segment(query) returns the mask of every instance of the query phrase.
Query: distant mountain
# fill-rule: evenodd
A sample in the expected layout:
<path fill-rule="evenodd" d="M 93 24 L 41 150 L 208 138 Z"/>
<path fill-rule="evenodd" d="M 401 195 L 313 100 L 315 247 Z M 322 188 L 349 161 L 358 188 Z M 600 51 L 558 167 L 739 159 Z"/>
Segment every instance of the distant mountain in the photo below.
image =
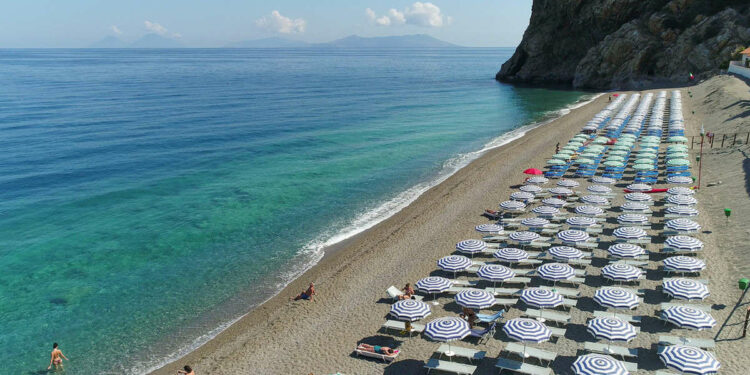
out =
<path fill-rule="evenodd" d="M 326 43 L 317 44 L 316 46 L 325 47 L 348 48 L 435 48 L 460 47 L 460 46 L 440 40 L 425 34 L 414 34 L 412 35 L 391 36 L 377 37 L 362 37 L 353 35 Z"/>
<path fill-rule="evenodd" d="M 125 42 L 118 38 L 114 36 L 108 36 L 90 45 L 89 48 L 126 48 L 129 46 Z"/>
<path fill-rule="evenodd" d="M 177 40 L 169 38 L 164 37 L 154 33 L 150 33 L 145 35 L 128 46 L 131 48 L 183 48 L 185 47 L 182 43 Z"/>
<path fill-rule="evenodd" d="M 225 47 L 230 48 L 290 48 L 309 47 L 310 43 L 302 41 L 293 40 L 276 37 L 270 37 L 261 39 L 242 41 L 229 44 Z"/>

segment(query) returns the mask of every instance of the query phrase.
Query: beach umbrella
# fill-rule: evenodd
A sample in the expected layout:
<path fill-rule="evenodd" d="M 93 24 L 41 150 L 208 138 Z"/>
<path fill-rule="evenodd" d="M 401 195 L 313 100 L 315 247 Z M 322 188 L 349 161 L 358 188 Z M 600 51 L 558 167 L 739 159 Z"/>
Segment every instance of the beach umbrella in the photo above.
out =
<path fill-rule="evenodd" d="M 628 151 L 624 150 L 610 150 L 609 152 L 608 150 L 608 155 L 619 155 L 623 156 L 628 154 Z"/>
<path fill-rule="evenodd" d="M 691 196 L 683 195 L 669 195 L 667 198 L 667 203 L 676 205 L 685 206 L 692 206 L 697 204 L 697 200 Z"/>
<path fill-rule="evenodd" d="M 682 136 L 672 136 L 667 139 L 667 142 L 674 143 L 680 143 L 687 142 L 688 140 L 686 137 Z"/>
<path fill-rule="evenodd" d="M 676 236 L 671 236 L 666 239 L 665 244 L 669 247 L 677 250 L 684 251 L 694 251 L 701 250 L 704 246 L 701 241 L 693 237 L 681 235 Z"/>
<path fill-rule="evenodd" d="M 603 163 L 602 164 L 606 167 L 610 167 L 621 168 L 625 166 L 625 163 L 622 161 L 612 160 L 608 160 Z"/>
<path fill-rule="evenodd" d="M 599 176 L 593 176 L 590 181 L 597 184 L 612 184 L 616 183 L 616 180 L 612 178 Z"/>
<path fill-rule="evenodd" d="M 582 165 L 591 165 L 595 164 L 595 161 L 589 158 L 583 157 L 575 160 L 575 164 Z"/>
<path fill-rule="evenodd" d="M 528 184 L 545 184 L 549 181 L 547 178 L 540 176 L 534 176 L 536 177 L 531 177 L 525 180 L 525 183 Z"/>
<path fill-rule="evenodd" d="M 580 185 L 577 181 L 566 179 L 562 179 L 556 183 L 557 186 L 565 188 L 574 188 L 579 186 Z"/>
<path fill-rule="evenodd" d="M 691 177 L 683 176 L 672 176 L 667 178 L 667 182 L 671 184 L 689 184 L 693 183 L 693 179 Z"/>
<path fill-rule="evenodd" d="M 627 201 L 620 206 L 620 209 L 624 212 L 648 212 L 651 208 L 647 205 L 639 202 L 631 201 Z"/>
<path fill-rule="evenodd" d="M 623 363 L 609 356 L 598 354 L 586 354 L 581 356 L 578 356 L 571 367 L 572 371 L 577 375 L 630 375 Z"/>
<path fill-rule="evenodd" d="M 431 311 L 429 306 L 423 302 L 411 299 L 407 299 L 405 300 L 400 300 L 390 306 L 391 308 L 389 314 L 398 320 L 413 322 L 424 318 L 430 315 Z"/>
<path fill-rule="evenodd" d="M 688 150 L 688 146 L 687 145 L 679 144 L 674 144 L 672 145 L 668 145 L 667 148 L 669 150 L 681 150 L 686 151 Z"/>
<path fill-rule="evenodd" d="M 545 280 L 556 282 L 562 280 L 567 280 L 575 276 L 575 270 L 570 266 L 566 264 L 558 263 L 547 263 L 537 267 L 536 271 L 538 276 Z"/>
<path fill-rule="evenodd" d="M 592 226 L 597 224 L 597 221 L 595 219 L 588 217 L 571 217 L 566 220 L 566 225 L 567 223 L 570 227 L 577 228 L 583 228 Z"/>
<path fill-rule="evenodd" d="M 586 159 L 595 159 L 602 155 L 598 152 L 594 151 L 586 151 L 580 155 L 579 160 Z M 594 164 L 592 163 L 585 163 L 587 164 Z M 583 164 L 585 164 L 584 163 L 580 163 Z"/>
<path fill-rule="evenodd" d="M 424 331 L 425 336 L 433 340 L 448 343 L 448 351 L 444 354 L 451 356 L 454 354 L 450 351 L 450 342 L 463 339 L 471 333 L 469 324 L 466 320 L 456 317 L 444 317 L 433 320 L 426 324 Z"/>
<path fill-rule="evenodd" d="M 518 189 L 521 191 L 534 194 L 538 194 L 538 193 L 542 192 L 542 188 L 538 187 L 540 186 L 532 185 L 523 185 Z"/>
<path fill-rule="evenodd" d="M 602 208 L 595 206 L 591 206 L 585 205 L 583 206 L 577 206 L 574 211 L 576 214 L 584 216 L 599 216 L 604 214 L 604 210 Z"/>
<path fill-rule="evenodd" d="M 636 192 L 635 193 L 631 193 L 625 194 L 624 198 L 629 201 L 640 202 L 644 202 L 651 201 L 652 199 L 650 195 L 644 193 Z"/>
<path fill-rule="evenodd" d="M 464 256 L 456 255 L 450 255 L 439 259 L 437 262 L 437 266 L 444 271 L 449 272 L 453 272 L 455 278 L 456 273 L 459 271 L 463 271 L 472 266 L 472 260 Z"/>
<path fill-rule="evenodd" d="M 649 223 L 649 220 L 647 216 L 638 214 L 622 214 L 617 217 L 617 222 L 622 225 L 645 225 Z"/>
<path fill-rule="evenodd" d="M 529 175 L 541 175 L 544 173 L 540 170 L 535 168 L 531 168 L 524 170 L 523 173 Z"/>
<path fill-rule="evenodd" d="M 715 319 L 709 314 L 700 310 L 692 308 L 688 306 L 673 306 L 662 311 L 661 318 L 675 325 L 680 328 L 688 328 L 696 330 L 711 329 L 716 325 Z"/>
<path fill-rule="evenodd" d="M 493 256 L 498 259 L 505 262 L 514 263 L 520 262 L 529 258 L 529 256 L 527 252 L 521 249 L 515 248 L 501 248 L 494 253 Z"/>
<path fill-rule="evenodd" d="M 634 183 L 636 184 L 631 184 L 626 187 L 626 189 L 632 192 L 639 192 L 650 191 L 653 189 L 652 186 L 646 184 L 638 183 Z"/>
<path fill-rule="evenodd" d="M 456 294 L 455 301 L 460 306 L 472 309 L 479 310 L 488 308 L 492 306 L 497 302 L 493 294 L 483 290 L 470 288 L 463 290 Z"/>
<path fill-rule="evenodd" d="M 544 324 L 535 320 L 523 318 L 515 318 L 507 321 L 503 327 L 503 332 L 510 338 L 522 342 L 524 346 L 523 355 L 524 359 L 528 357 L 526 353 L 526 345 L 528 342 L 535 343 L 539 343 L 547 341 L 551 338 L 551 330 Z"/>
<path fill-rule="evenodd" d="M 594 151 L 601 151 L 605 149 L 605 147 L 604 145 L 596 144 L 589 144 L 586 148 L 587 150 Z"/>
<path fill-rule="evenodd" d="M 691 196 L 695 194 L 695 190 L 689 188 L 683 187 L 672 187 L 667 190 L 667 194 L 672 195 L 686 195 Z"/>
<path fill-rule="evenodd" d="M 609 142 L 610 140 L 609 138 L 603 137 L 597 137 L 591 142 L 599 144 L 605 144 Z"/>
<path fill-rule="evenodd" d="M 606 186 L 600 185 L 592 185 L 588 187 L 587 188 L 587 192 L 588 191 L 595 194 L 607 194 L 611 193 L 612 189 Z"/>
<path fill-rule="evenodd" d="M 541 217 L 553 217 L 559 213 L 559 209 L 555 207 L 544 205 L 546 206 L 540 206 L 536 207 L 531 211 L 535 214 L 536 214 Z"/>
<path fill-rule="evenodd" d="M 614 236 L 619 239 L 630 240 L 639 239 L 647 236 L 647 232 L 639 227 L 619 227 L 614 230 L 613 233 Z"/>
<path fill-rule="evenodd" d="M 546 321 L 542 316 L 542 312 L 544 308 L 553 308 L 559 306 L 563 303 L 563 297 L 554 291 L 540 288 L 526 288 L 521 291 L 520 299 L 529 306 L 535 307 L 540 309 L 540 315 L 537 319 L 541 322 Z"/>
<path fill-rule="evenodd" d="M 436 298 L 436 293 L 441 293 L 447 290 L 452 286 L 452 282 L 448 279 L 442 277 L 432 276 L 421 279 L 415 283 L 415 287 L 419 290 L 426 293 L 433 293 L 433 300 L 437 299 Z M 436 301 L 432 301 L 433 305 L 437 305 L 440 304 Z"/>
<path fill-rule="evenodd" d="M 567 230 L 561 231 L 557 233 L 557 238 L 564 243 L 575 243 L 588 241 L 589 237 L 588 233 L 578 230 L 574 230 L 571 229 Z"/>
<path fill-rule="evenodd" d="M 682 152 L 673 152 L 667 154 L 667 159 L 678 158 L 683 159 L 687 159 L 689 155 L 688 153 Z"/>
<path fill-rule="evenodd" d="M 616 243 L 618 244 L 611 245 L 608 249 L 609 254 L 615 257 L 622 258 L 635 258 L 646 254 L 646 250 L 636 245 L 625 243 Z"/>
<path fill-rule="evenodd" d="M 609 346 L 612 341 L 623 341 L 628 342 L 635 338 L 637 334 L 636 328 L 629 323 L 620 319 L 612 317 L 599 317 L 590 320 L 587 325 L 587 331 L 597 339 L 604 339 L 608 341 L 608 345 L 607 350 L 610 351 Z"/>
<path fill-rule="evenodd" d="M 477 232 L 483 233 L 487 233 L 498 234 L 503 232 L 503 228 L 502 225 L 496 224 L 481 224 L 474 227 Z"/>
<path fill-rule="evenodd" d="M 556 198 L 546 198 L 542 200 L 542 204 L 546 206 L 554 207 L 555 208 L 559 208 L 564 206 L 568 203 L 566 201 Z"/>
<path fill-rule="evenodd" d="M 511 232 L 508 239 L 521 243 L 528 243 L 532 242 L 540 237 L 538 233 L 528 231 L 520 231 L 516 232 Z"/>
<path fill-rule="evenodd" d="M 526 206 L 524 203 L 516 201 L 508 200 L 510 201 L 505 201 L 500 203 L 499 205 L 500 209 L 507 211 L 520 211 L 524 210 Z"/>
<path fill-rule="evenodd" d="M 575 151 L 568 149 L 562 149 L 556 154 L 560 154 L 571 155 L 575 154 Z"/>
<path fill-rule="evenodd" d="M 524 226 L 526 226 L 530 228 L 541 228 L 550 223 L 550 221 L 543 218 L 534 217 L 530 218 L 526 218 L 522 220 L 521 220 L 520 224 Z"/>
<path fill-rule="evenodd" d="M 660 359 L 667 367 L 675 370 L 681 373 L 688 374 L 693 374 L 700 375 L 717 373 L 721 366 L 720 362 L 715 358 L 713 354 L 693 346 L 671 345 L 663 348 L 658 354 Z"/>
<path fill-rule="evenodd" d="M 654 136 L 644 136 L 640 138 L 642 141 L 657 142 L 657 144 L 660 140 L 660 137 Z"/>
<path fill-rule="evenodd" d="M 651 158 L 645 158 L 641 157 L 641 158 L 635 160 L 634 164 L 645 164 L 652 165 L 656 162 L 655 159 Z"/>
<path fill-rule="evenodd" d="M 666 164 L 669 166 L 688 166 L 690 165 L 690 161 L 686 159 L 671 159 L 666 162 Z"/>
<path fill-rule="evenodd" d="M 666 228 L 668 228 L 681 233 L 690 233 L 695 232 L 701 229 L 700 225 L 694 221 L 684 218 L 676 218 L 678 219 L 673 219 L 666 222 Z"/>
<path fill-rule="evenodd" d="M 633 169 L 637 171 L 650 171 L 655 169 L 655 167 L 651 164 L 637 164 L 633 166 Z"/>
<path fill-rule="evenodd" d="M 638 279 L 642 276 L 643 272 L 642 270 L 636 267 L 627 264 L 619 263 L 612 263 L 602 268 L 601 275 L 607 279 L 615 281 L 623 281 L 628 282 L 633 281 Z"/>
<path fill-rule="evenodd" d="M 710 293 L 707 286 L 697 281 L 681 278 L 676 278 L 665 280 L 662 285 L 663 291 L 674 298 L 685 300 L 702 300 L 708 297 Z"/>
<path fill-rule="evenodd" d="M 552 155 L 551 159 L 556 159 L 565 161 L 570 159 L 572 156 L 573 155 L 562 153 L 559 153 Z"/>
<path fill-rule="evenodd" d="M 595 195 L 586 195 L 581 198 L 581 201 L 588 204 L 591 204 L 600 206 L 604 206 L 609 205 L 609 201 L 605 198 L 601 196 Z"/>
<path fill-rule="evenodd" d="M 510 199 L 516 201 L 527 202 L 533 200 L 535 196 L 534 194 L 527 192 L 520 191 L 518 192 L 514 192 L 510 194 Z"/>
<path fill-rule="evenodd" d="M 684 256 L 674 256 L 664 259 L 663 263 L 666 269 L 678 272 L 698 272 L 704 270 L 706 266 L 705 262 L 697 258 L 690 257 Z"/>
<path fill-rule="evenodd" d="M 575 193 L 571 190 L 567 188 L 561 187 L 556 187 L 554 188 L 550 188 L 549 191 L 551 194 L 561 196 L 569 196 L 574 194 Z"/>
<path fill-rule="evenodd" d="M 478 277 L 484 280 L 493 282 L 493 289 L 496 282 L 503 282 L 516 276 L 515 272 L 509 268 L 501 265 L 488 264 L 481 266 L 477 273 Z"/>
<path fill-rule="evenodd" d="M 484 241 L 473 239 L 461 241 L 456 244 L 456 249 L 460 252 L 473 255 L 473 254 L 482 252 L 487 249 L 487 245 Z"/>
<path fill-rule="evenodd" d="M 632 144 L 626 144 L 617 142 L 619 143 L 615 145 L 611 148 L 614 150 L 623 150 L 628 151 L 632 149 Z"/>
<path fill-rule="evenodd" d="M 566 164 L 566 162 L 562 160 L 553 158 L 546 161 L 546 164 L 551 165 L 562 165 Z"/>
<path fill-rule="evenodd" d="M 583 146 L 583 142 L 582 142 L 578 140 L 571 139 L 567 144 L 569 146 L 574 146 L 579 147 Z"/>
<path fill-rule="evenodd" d="M 575 248 L 567 246 L 553 246 L 555 247 L 550 247 L 547 251 L 554 259 L 558 260 L 567 261 L 573 259 L 579 259 L 583 258 L 584 254 L 579 250 Z"/>
<path fill-rule="evenodd" d="M 686 206 L 670 206 L 666 208 L 665 213 L 675 215 L 686 217 L 691 217 L 696 216 L 700 213 L 698 210 L 692 207 Z"/>
<path fill-rule="evenodd" d="M 639 305 L 639 298 L 633 293 L 620 288 L 604 287 L 596 290 L 593 299 L 600 305 L 607 308 L 624 309 L 633 309 Z"/>

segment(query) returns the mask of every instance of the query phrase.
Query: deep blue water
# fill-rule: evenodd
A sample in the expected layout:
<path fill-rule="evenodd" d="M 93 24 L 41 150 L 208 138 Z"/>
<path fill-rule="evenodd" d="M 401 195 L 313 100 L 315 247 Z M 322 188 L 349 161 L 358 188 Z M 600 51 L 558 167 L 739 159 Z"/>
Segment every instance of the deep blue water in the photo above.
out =
<path fill-rule="evenodd" d="M 398 51 L 344 50 L 0 50 L 0 349 L 1 373 L 32 374 L 46 368 L 51 343 L 57 340 L 70 360 L 67 373 L 141 372 L 209 337 L 216 329 L 271 296 L 273 291 L 320 258 L 320 247 L 384 217 L 470 157 L 466 155 L 509 131 L 543 119 L 582 98 L 582 92 L 510 87 L 493 81 L 493 74 L 512 53 L 511 49 L 408 50 Z"/>

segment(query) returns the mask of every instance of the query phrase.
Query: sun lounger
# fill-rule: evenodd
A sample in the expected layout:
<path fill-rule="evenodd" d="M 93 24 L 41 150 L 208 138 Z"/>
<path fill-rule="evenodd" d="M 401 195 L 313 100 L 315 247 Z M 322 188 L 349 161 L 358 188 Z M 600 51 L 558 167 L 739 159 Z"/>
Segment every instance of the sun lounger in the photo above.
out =
<path fill-rule="evenodd" d="M 557 353 L 543 350 L 532 347 L 526 346 L 525 352 L 529 357 L 534 358 L 545 361 L 549 364 L 550 362 L 554 361 L 557 356 Z M 516 343 L 508 343 L 504 350 L 513 353 L 523 356 L 524 350 L 524 346 Z"/>
<path fill-rule="evenodd" d="M 372 358 L 379 359 L 385 362 L 393 362 L 397 358 L 400 353 L 400 350 L 394 350 L 394 354 L 392 355 L 381 354 L 363 350 L 358 348 L 354 350 L 358 356 L 364 356 Z"/>
<path fill-rule="evenodd" d="M 564 297 L 574 298 L 578 298 L 581 296 L 581 292 L 577 289 L 571 288 L 556 287 L 546 286 L 539 286 L 539 288 L 543 289 L 550 290 L 554 289 L 556 292 Z"/>
<path fill-rule="evenodd" d="M 468 359 L 471 362 L 475 360 L 480 362 L 486 355 L 486 351 L 481 351 L 473 349 L 460 347 L 454 346 L 456 345 L 441 344 L 436 353 L 440 353 L 439 359 L 442 359 L 443 355 L 448 352 L 449 348 L 453 355 L 453 357 L 459 357 Z"/>
<path fill-rule="evenodd" d="M 709 280 L 707 279 L 696 279 L 688 278 L 688 279 L 702 283 L 705 285 L 707 285 L 709 284 Z M 675 278 L 664 278 L 663 281 L 673 280 Z"/>
<path fill-rule="evenodd" d="M 565 280 L 560 280 L 556 282 L 560 283 L 566 283 L 581 284 L 585 283 L 585 279 L 580 277 L 573 277 L 573 278 Z"/>
<path fill-rule="evenodd" d="M 637 267 L 646 267 L 650 264 L 649 263 L 648 261 L 640 260 L 622 259 L 618 259 L 616 260 L 612 260 L 611 259 L 610 264 L 620 263 L 621 264 L 625 264 Z"/>
<path fill-rule="evenodd" d="M 496 298 L 495 300 L 496 305 L 504 306 L 508 307 L 509 306 L 515 305 L 518 301 L 518 299 L 516 298 Z"/>
<path fill-rule="evenodd" d="M 463 364 L 455 362 L 438 360 L 440 359 L 431 358 L 424 366 L 427 370 L 428 375 L 431 370 L 437 370 L 461 375 L 464 374 L 471 375 L 476 371 L 477 367 L 472 365 Z"/>
<path fill-rule="evenodd" d="M 527 309 L 522 315 L 533 318 L 538 318 L 540 317 L 546 320 L 566 325 L 566 324 L 570 323 L 571 317 L 570 315 L 557 312 L 547 310 Z"/>
<path fill-rule="evenodd" d="M 479 321 L 480 322 L 489 323 L 493 323 L 501 319 L 506 310 L 502 309 L 501 310 L 494 314 L 483 314 L 477 313 L 476 316 Z"/>
<path fill-rule="evenodd" d="M 528 277 L 519 277 L 517 276 L 504 281 L 504 283 L 514 283 L 527 284 L 531 282 L 531 279 Z"/>
<path fill-rule="evenodd" d="M 664 370 L 660 370 L 655 372 L 655 375 L 677 375 L 679 374 L 669 371 Z"/>
<path fill-rule="evenodd" d="M 553 337 L 564 337 L 566 333 L 567 329 L 565 328 L 552 327 L 548 326 L 549 331 L 550 330 Z"/>
<path fill-rule="evenodd" d="M 689 338 L 680 337 L 668 335 L 659 336 L 658 344 L 663 346 L 672 345 L 684 345 L 697 347 L 703 349 L 712 349 L 716 347 L 715 341 L 711 339 Z"/>
<path fill-rule="evenodd" d="M 493 294 L 497 296 L 507 296 L 516 295 L 520 294 L 523 289 L 521 288 L 505 288 L 501 287 L 497 288 L 493 288 L 489 287 L 491 288 L 485 288 L 484 290 Z"/>
<path fill-rule="evenodd" d="M 476 328 L 470 330 L 469 336 L 478 338 L 480 343 L 483 341 L 487 341 L 494 335 L 497 323 L 493 321 L 490 326 L 484 329 Z"/>
<path fill-rule="evenodd" d="M 569 309 L 576 306 L 578 301 L 573 299 L 565 298 L 563 298 L 563 302 L 562 306 Z"/>
<path fill-rule="evenodd" d="M 461 286 L 475 286 L 479 283 L 476 281 L 465 280 L 459 279 L 450 279 L 452 285 Z"/>
<path fill-rule="evenodd" d="M 686 301 L 685 303 L 661 303 L 660 307 L 662 311 L 667 309 L 671 307 L 679 306 L 683 306 L 688 307 L 706 312 L 710 312 L 711 310 L 711 306 L 703 304 L 693 304 Z"/>
<path fill-rule="evenodd" d="M 593 313 L 594 317 L 615 317 L 633 324 L 640 324 L 642 320 L 642 316 L 636 316 L 625 314 L 616 313 L 616 314 L 606 311 L 595 310 Z"/>
<path fill-rule="evenodd" d="M 614 345 L 610 345 L 608 350 L 608 345 L 606 344 L 590 342 L 585 342 L 584 347 L 585 350 L 590 352 L 604 354 L 621 356 L 619 357 L 624 358 L 635 358 L 639 355 L 637 349 L 633 349 Z"/>
<path fill-rule="evenodd" d="M 381 326 L 387 332 L 392 329 L 392 330 L 405 331 L 405 322 L 401 321 L 392 320 L 388 320 Z M 411 330 L 409 333 L 410 338 L 412 333 L 420 333 L 424 330 L 425 326 L 421 324 L 413 323 L 411 325 Z"/>
<path fill-rule="evenodd" d="M 515 361 L 504 358 L 499 358 L 495 365 L 498 368 L 520 373 L 531 375 L 549 375 L 552 373 L 550 368 L 538 366 L 520 362 Z"/>

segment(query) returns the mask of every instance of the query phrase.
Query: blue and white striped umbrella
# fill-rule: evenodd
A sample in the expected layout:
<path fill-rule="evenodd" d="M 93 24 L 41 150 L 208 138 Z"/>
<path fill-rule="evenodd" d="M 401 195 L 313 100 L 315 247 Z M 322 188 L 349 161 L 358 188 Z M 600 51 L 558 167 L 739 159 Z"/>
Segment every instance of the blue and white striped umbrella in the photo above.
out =
<path fill-rule="evenodd" d="M 578 230 L 574 230 L 570 229 L 572 230 L 567 230 L 561 231 L 557 233 L 557 238 L 564 243 L 573 243 L 584 242 L 588 240 L 590 236 L 586 232 Z"/>
<path fill-rule="evenodd" d="M 502 282 L 512 278 L 516 276 L 515 272 L 511 269 L 507 267 L 500 265 L 492 264 L 488 264 L 480 267 L 477 274 L 481 279 L 493 282 Z"/>
<path fill-rule="evenodd" d="M 688 236 L 679 235 L 677 236 L 672 236 L 668 237 L 665 243 L 668 247 L 678 250 L 683 251 L 697 251 L 702 249 L 705 245 L 701 241 L 695 238 Z"/>
<path fill-rule="evenodd" d="M 527 231 L 519 231 L 517 232 L 513 232 L 509 234 L 509 239 L 521 243 L 529 243 L 541 237 L 538 233 Z"/>
<path fill-rule="evenodd" d="M 672 195 L 686 195 L 691 196 L 695 194 L 695 190 L 689 188 L 683 187 L 672 187 L 667 190 L 667 194 Z"/>
<path fill-rule="evenodd" d="M 587 192 L 588 191 L 595 194 L 607 194 L 611 193 L 612 189 L 606 186 L 600 185 L 592 185 L 587 188 Z"/>
<path fill-rule="evenodd" d="M 527 252 L 523 250 L 515 248 L 502 248 L 498 250 L 493 254 L 494 257 L 503 261 L 513 263 L 522 261 L 528 259 L 529 256 Z"/>
<path fill-rule="evenodd" d="M 581 198 L 581 201 L 588 204 L 600 206 L 604 206 L 609 205 L 609 201 L 605 198 L 601 196 L 595 195 L 586 195 Z"/>
<path fill-rule="evenodd" d="M 639 300 L 636 295 L 628 291 L 618 288 L 600 288 L 596 290 L 593 300 L 603 307 L 621 309 L 633 309 L 639 305 Z"/>
<path fill-rule="evenodd" d="M 559 306 L 563 303 L 563 297 L 559 294 L 551 290 L 539 288 L 526 288 L 521 291 L 520 299 L 527 304 L 533 307 L 542 308 L 553 308 Z"/>
<path fill-rule="evenodd" d="M 588 216 L 596 216 L 603 215 L 605 211 L 601 208 L 596 206 L 591 206 L 585 205 L 583 206 L 577 206 L 575 209 L 575 213 L 579 215 Z"/>
<path fill-rule="evenodd" d="M 546 206 L 539 206 L 532 209 L 532 212 L 540 217 L 553 217 L 559 213 L 559 209 L 555 207 L 544 205 Z"/>
<path fill-rule="evenodd" d="M 697 330 L 712 329 L 716 324 L 716 320 L 709 314 L 700 310 L 692 308 L 688 306 L 673 306 L 662 311 L 661 317 L 662 319 L 674 324 L 680 328 L 688 328 Z"/>
<path fill-rule="evenodd" d="M 538 194 L 538 193 L 542 192 L 542 188 L 538 187 L 540 186 L 532 185 L 524 185 L 519 188 L 520 191 L 534 194 Z"/>
<path fill-rule="evenodd" d="M 705 262 L 697 258 L 690 257 L 684 256 L 672 256 L 674 257 L 665 258 L 663 262 L 666 269 L 673 271 L 680 272 L 698 272 L 704 270 L 706 266 Z"/>
<path fill-rule="evenodd" d="M 510 201 L 505 201 L 499 204 L 500 209 L 507 211 L 521 211 L 525 209 L 526 205 L 522 202 L 509 200 Z"/>
<path fill-rule="evenodd" d="M 710 293 L 707 286 L 700 282 L 688 279 L 679 278 L 676 278 L 663 281 L 663 291 L 674 298 L 685 300 L 702 300 L 708 297 Z"/>
<path fill-rule="evenodd" d="M 626 264 L 618 263 L 614 263 L 603 267 L 601 272 L 602 276 L 608 279 L 615 281 L 630 281 L 637 280 L 643 274 L 642 270 L 636 267 Z"/>
<path fill-rule="evenodd" d="M 576 358 L 571 368 L 575 374 L 580 375 L 628 375 L 630 374 L 623 363 L 609 356 L 598 354 L 586 354 Z"/>
<path fill-rule="evenodd" d="M 652 186 L 645 184 L 640 183 L 636 183 L 634 184 L 630 184 L 625 188 L 633 192 L 640 192 L 649 191 L 653 189 Z"/>
<path fill-rule="evenodd" d="M 670 229 L 679 232 L 689 233 L 697 231 L 701 229 L 701 226 L 697 223 L 689 219 L 683 218 L 680 218 L 667 221 L 665 226 Z"/>
<path fill-rule="evenodd" d="M 540 266 L 536 268 L 537 275 L 543 279 L 551 281 L 567 280 L 575 276 L 575 270 L 570 266 L 566 264 L 556 263 L 547 263 Z"/>
<path fill-rule="evenodd" d="M 533 200 L 535 196 L 533 193 L 524 192 L 522 191 L 518 191 L 520 192 L 515 192 L 510 194 L 510 199 L 516 201 L 527 202 Z"/>
<path fill-rule="evenodd" d="M 669 195 L 667 198 L 667 203 L 682 206 L 693 206 L 697 204 L 697 200 L 691 196 L 681 195 Z"/>
<path fill-rule="evenodd" d="M 624 225 L 645 225 L 649 223 L 649 220 L 647 216 L 638 214 L 622 214 L 617 217 L 618 223 Z"/>
<path fill-rule="evenodd" d="M 652 197 L 649 195 L 644 193 L 636 192 L 634 193 L 629 193 L 624 195 L 624 198 L 629 201 L 640 202 L 644 202 L 651 201 Z"/>
<path fill-rule="evenodd" d="M 564 206 L 568 203 L 566 201 L 556 198 L 547 198 L 542 200 L 542 204 L 545 206 L 553 207 L 555 208 L 559 208 Z"/>
<path fill-rule="evenodd" d="M 567 188 L 574 188 L 579 186 L 580 185 L 577 181 L 566 179 L 562 179 L 556 183 L 557 186 Z"/>
<path fill-rule="evenodd" d="M 556 188 L 552 188 L 548 189 L 549 192 L 554 195 L 561 196 L 569 196 L 574 194 L 575 193 L 571 190 L 567 188 L 561 187 L 554 187 Z"/>
<path fill-rule="evenodd" d="M 630 201 L 627 201 L 620 206 L 620 209 L 624 212 L 647 212 L 651 209 L 648 205 L 638 202 Z"/>
<path fill-rule="evenodd" d="M 440 293 L 445 291 L 452 286 L 452 282 L 448 279 L 442 277 L 434 276 L 423 278 L 415 283 L 415 287 L 419 290 L 426 293 Z"/>
<path fill-rule="evenodd" d="M 591 182 L 598 184 L 613 184 L 617 181 L 613 178 L 599 176 L 595 176 L 591 178 Z"/>
<path fill-rule="evenodd" d="M 443 270 L 449 272 L 454 272 L 454 276 L 457 271 L 462 271 L 468 268 L 472 265 L 472 260 L 464 256 L 456 255 L 450 255 L 439 259 L 437 262 L 437 266 Z"/>
<path fill-rule="evenodd" d="M 430 339 L 443 342 L 448 342 L 462 339 L 470 334 L 470 328 L 468 323 L 466 320 L 456 317 L 444 317 L 435 319 L 426 324 L 424 331 L 424 334 Z"/>
<path fill-rule="evenodd" d="M 487 245 L 484 241 L 473 239 L 461 241 L 456 244 L 456 250 L 463 253 L 472 254 L 478 253 L 483 251 L 487 249 Z"/>
<path fill-rule="evenodd" d="M 533 184 L 537 185 L 541 184 L 545 184 L 549 181 L 547 178 L 539 176 L 534 176 L 536 177 L 531 177 L 527 179 L 526 179 L 525 183 L 528 184 Z"/>
<path fill-rule="evenodd" d="M 530 228 L 540 228 L 545 226 L 546 225 L 550 224 L 550 221 L 546 219 L 537 217 L 534 217 L 530 218 L 526 218 L 520 221 L 521 225 L 526 226 Z"/>
<path fill-rule="evenodd" d="M 567 261 L 573 259 L 579 259 L 583 258 L 584 254 L 579 250 L 575 248 L 567 246 L 553 246 L 555 247 L 550 247 L 547 251 L 554 259 L 559 260 Z"/>
<path fill-rule="evenodd" d="M 699 211 L 693 207 L 685 206 L 670 206 L 665 209 L 666 214 L 670 214 L 685 217 L 691 217 L 699 215 Z"/>
<path fill-rule="evenodd" d="M 404 300 L 400 300 L 391 305 L 390 315 L 399 320 L 412 322 L 429 316 L 431 313 L 430 307 L 425 303 L 420 301 L 409 299 Z"/>
<path fill-rule="evenodd" d="M 614 230 L 613 233 L 614 236 L 619 239 L 627 239 L 625 240 L 638 239 L 643 238 L 647 236 L 647 232 L 639 227 L 619 227 Z"/>
<path fill-rule="evenodd" d="M 679 372 L 685 374 L 693 374 L 697 375 L 716 374 L 721 367 L 720 363 L 712 354 L 708 352 L 693 346 L 673 345 L 665 347 L 659 354 L 659 357 L 666 366 Z"/>
<path fill-rule="evenodd" d="M 681 176 L 671 176 L 673 177 L 668 177 L 667 182 L 671 184 L 689 184 L 693 183 L 693 179 L 691 177 Z"/>
<path fill-rule="evenodd" d="M 551 331 L 546 325 L 536 320 L 525 318 L 515 318 L 507 321 L 503 327 L 503 332 L 509 337 L 515 340 L 525 343 L 529 342 L 536 343 L 544 342 L 549 340 L 551 336 Z"/>
<path fill-rule="evenodd" d="M 646 250 L 636 245 L 625 243 L 618 243 L 613 245 L 608 248 L 608 252 L 612 255 L 619 258 L 633 258 L 641 256 L 646 254 Z"/>
<path fill-rule="evenodd" d="M 491 233 L 495 234 L 504 232 L 503 231 L 503 226 L 498 224 L 481 224 L 474 227 L 477 232 L 484 233 Z"/>
<path fill-rule="evenodd" d="M 635 338 L 637 334 L 635 327 L 629 323 L 620 319 L 612 317 L 597 317 L 589 321 L 587 325 L 587 331 L 597 339 L 604 339 L 610 341 L 629 341 Z"/>
<path fill-rule="evenodd" d="M 570 227 L 577 228 L 583 228 L 592 226 L 597 224 L 597 221 L 595 219 L 588 217 L 571 217 L 566 220 L 566 225 L 567 223 Z"/>
<path fill-rule="evenodd" d="M 478 310 L 488 308 L 494 305 L 496 302 L 494 295 L 486 291 L 478 289 L 465 289 L 456 294 L 455 301 L 459 306 Z"/>

